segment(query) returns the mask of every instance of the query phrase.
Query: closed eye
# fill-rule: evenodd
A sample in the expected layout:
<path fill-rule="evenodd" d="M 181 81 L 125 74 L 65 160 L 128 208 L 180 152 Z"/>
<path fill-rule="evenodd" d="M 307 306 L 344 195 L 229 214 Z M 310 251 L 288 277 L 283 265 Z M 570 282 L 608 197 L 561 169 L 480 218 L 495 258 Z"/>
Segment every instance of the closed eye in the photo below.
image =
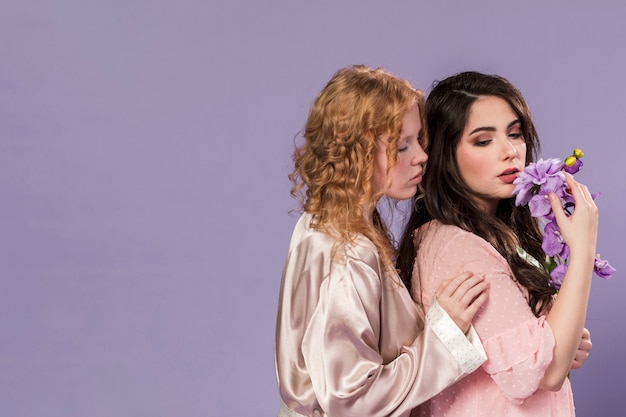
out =
<path fill-rule="evenodd" d="M 403 140 L 398 141 L 398 153 L 406 152 L 413 144 L 416 141 L 419 145 L 420 138 L 419 134 L 417 137 L 413 136 L 411 136 L 407 137 Z"/>
<path fill-rule="evenodd" d="M 408 139 L 398 140 L 398 153 L 401 153 L 406 152 L 409 148 L 410 144 Z"/>

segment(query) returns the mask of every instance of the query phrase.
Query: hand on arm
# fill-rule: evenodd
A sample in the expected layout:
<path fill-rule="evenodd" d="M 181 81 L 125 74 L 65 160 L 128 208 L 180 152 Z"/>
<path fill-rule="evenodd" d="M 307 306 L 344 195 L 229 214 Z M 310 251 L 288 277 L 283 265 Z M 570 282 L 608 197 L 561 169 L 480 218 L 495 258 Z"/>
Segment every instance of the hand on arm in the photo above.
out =
<path fill-rule="evenodd" d="M 482 274 L 475 275 L 469 272 L 465 272 L 455 278 L 444 280 L 436 291 L 436 296 L 440 305 L 448 314 L 461 330 L 466 334 L 475 315 L 488 298 L 488 291 L 489 285 Z"/>
<path fill-rule="evenodd" d="M 590 333 L 588 329 L 584 328 L 582 336 L 580 340 L 579 346 L 574 357 L 571 367 L 571 369 L 577 369 L 581 368 L 584 362 L 585 362 L 589 355 L 592 347 L 592 343 L 590 337 Z"/>
<path fill-rule="evenodd" d="M 563 238 L 570 248 L 570 262 L 562 285 L 549 314 L 547 320 L 554 333 L 556 343 L 553 360 L 547 369 L 541 383 L 541 387 L 548 390 L 559 390 L 571 367 L 582 341 L 583 328 L 586 316 L 595 254 L 598 224 L 598 210 L 586 186 L 575 181 L 570 175 L 566 174 L 568 185 L 575 200 L 575 210 L 571 216 L 566 216 L 561 206 L 560 200 L 554 195 L 550 195 L 550 202 Z"/>

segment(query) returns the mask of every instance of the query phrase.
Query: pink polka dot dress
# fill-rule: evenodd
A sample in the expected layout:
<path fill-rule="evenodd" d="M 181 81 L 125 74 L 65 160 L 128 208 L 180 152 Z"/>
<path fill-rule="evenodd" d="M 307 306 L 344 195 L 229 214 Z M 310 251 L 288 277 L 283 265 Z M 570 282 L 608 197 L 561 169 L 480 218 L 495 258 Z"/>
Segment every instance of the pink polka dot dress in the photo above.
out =
<path fill-rule="evenodd" d="M 413 277 L 413 294 L 416 299 L 421 298 L 426 308 L 432 303 L 435 291 L 443 280 L 451 278 L 465 271 L 484 274 L 490 284 L 489 299 L 474 318 L 473 325 L 484 346 L 488 360 L 475 372 L 448 388 L 413 412 L 412 416 L 469 416 L 476 417 L 527 416 L 575 416 L 571 387 L 568 378 L 558 392 L 539 390 L 539 385 L 546 369 L 552 360 L 555 343 L 553 332 L 544 317 L 535 318 L 528 304 L 526 290 L 515 282 L 512 272 L 505 259 L 485 240 L 460 228 L 433 221 L 419 228 L 416 235 L 420 241 Z"/>

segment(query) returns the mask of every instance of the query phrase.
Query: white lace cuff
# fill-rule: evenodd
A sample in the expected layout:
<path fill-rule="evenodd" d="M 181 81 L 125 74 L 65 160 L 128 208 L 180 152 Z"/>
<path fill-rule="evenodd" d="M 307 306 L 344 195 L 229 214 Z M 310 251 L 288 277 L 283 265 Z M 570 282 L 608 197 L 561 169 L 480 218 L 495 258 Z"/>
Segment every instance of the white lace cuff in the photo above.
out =
<path fill-rule="evenodd" d="M 472 325 L 466 336 L 454 322 L 447 313 L 438 303 L 435 298 L 426 315 L 426 322 L 456 359 L 464 373 L 469 374 L 474 371 L 488 359 L 478 336 Z"/>

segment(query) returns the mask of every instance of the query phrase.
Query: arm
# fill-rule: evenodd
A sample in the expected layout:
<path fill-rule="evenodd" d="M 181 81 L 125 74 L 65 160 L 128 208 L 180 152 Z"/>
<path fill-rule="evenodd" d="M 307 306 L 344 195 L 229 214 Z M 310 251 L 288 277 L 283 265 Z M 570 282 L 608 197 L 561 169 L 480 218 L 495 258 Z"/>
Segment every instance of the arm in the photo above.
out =
<path fill-rule="evenodd" d="M 554 358 L 550 364 L 541 383 L 542 388 L 550 390 L 559 390 L 569 371 L 578 348 L 583 330 L 587 309 L 595 254 L 598 223 L 598 210 L 585 186 L 575 181 L 570 175 L 566 174 L 567 182 L 574 197 L 576 206 L 573 215 L 567 217 L 564 213 L 559 200 L 555 195 L 550 195 L 550 202 L 563 238 L 570 248 L 570 262 L 563 283 L 547 318 L 548 322 L 553 330 L 556 341 L 556 346 L 554 352 Z"/>
<path fill-rule="evenodd" d="M 487 353 L 488 360 L 482 367 L 490 376 L 504 396 L 514 403 L 520 403 L 537 390 L 546 368 L 552 359 L 552 354 L 554 347 L 554 337 L 549 326 L 543 318 L 536 318 L 529 307 L 526 296 L 513 279 L 511 271 L 506 261 L 489 243 L 477 236 L 452 226 L 440 226 L 430 231 L 425 236 L 418 254 L 419 259 L 414 270 L 414 288 L 417 279 L 421 282 L 423 298 L 427 304 L 434 297 L 435 289 L 445 278 L 465 270 L 484 275 L 489 285 L 489 300 L 481 307 L 473 321 L 473 326 L 480 337 Z"/>
<path fill-rule="evenodd" d="M 515 404 L 519 404 L 535 393 L 540 386 L 547 368 L 552 361 L 555 347 L 555 340 L 552 329 L 544 317 L 536 318 L 530 308 L 525 294 L 512 279 L 511 272 L 503 258 L 497 259 L 495 253 L 486 256 L 483 252 L 482 260 L 470 261 L 465 265 L 467 269 L 483 271 L 491 284 L 489 301 L 478 313 L 473 324 L 482 339 L 489 360 L 482 367 L 488 373 L 504 396 Z M 476 256 L 480 256 L 480 247 L 475 245 Z M 489 245 L 488 250 L 496 251 Z"/>
<path fill-rule="evenodd" d="M 311 371 L 313 388 L 321 406 L 330 415 L 355 416 L 369 415 L 394 416 L 403 414 L 435 395 L 467 373 L 473 371 L 484 359 L 475 360 L 469 369 L 459 362 L 440 335 L 440 329 L 447 329 L 470 345 L 461 331 L 449 317 L 436 308 L 428 311 L 424 329 L 412 343 L 399 349 L 395 358 L 386 362 L 379 350 L 380 336 L 386 326 L 399 326 L 399 323 L 385 323 L 381 314 L 382 282 L 384 278 L 378 269 L 360 259 L 348 259 L 345 265 L 335 265 L 330 277 L 325 280 L 320 291 L 320 301 L 314 312 L 306 334 L 302 349 L 307 368 Z M 403 295 L 409 306 L 414 307 L 409 295 L 404 288 L 397 288 Z M 474 358 L 481 353 L 474 347 Z M 412 327 L 416 323 L 406 323 Z"/>

